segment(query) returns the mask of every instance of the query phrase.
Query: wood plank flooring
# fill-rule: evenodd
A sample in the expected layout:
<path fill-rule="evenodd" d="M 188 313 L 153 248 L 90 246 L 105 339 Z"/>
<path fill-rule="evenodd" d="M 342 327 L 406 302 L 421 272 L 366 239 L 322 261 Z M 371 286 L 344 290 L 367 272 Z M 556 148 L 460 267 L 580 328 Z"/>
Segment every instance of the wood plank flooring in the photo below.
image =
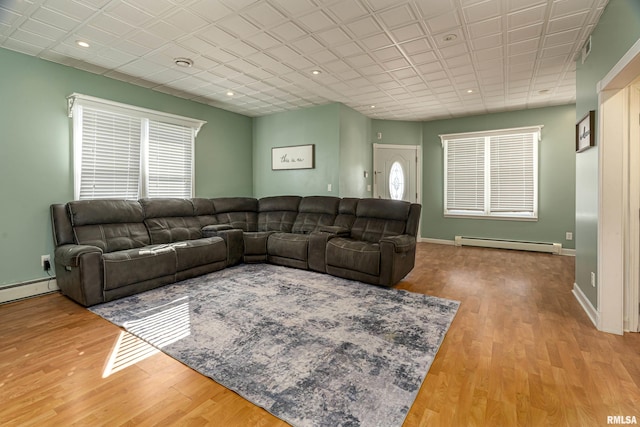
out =
<path fill-rule="evenodd" d="M 513 251 L 447 246 L 419 243 L 416 267 L 399 288 L 462 301 L 461 307 L 406 420 L 406 426 L 605 426 L 608 416 L 634 416 L 640 424 L 640 334 L 613 335 L 597 332 L 571 293 L 574 280 L 574 258 Z M 123 331 L 57 293 L 0 306 L 0 426 L 138 426 L 155 425 L 286 426 L 281 421 L 228 390 L 160 352 L 152 355 L 125 335 L 125 341 L 142 360 L 102 378 L 110 356 Z"/>

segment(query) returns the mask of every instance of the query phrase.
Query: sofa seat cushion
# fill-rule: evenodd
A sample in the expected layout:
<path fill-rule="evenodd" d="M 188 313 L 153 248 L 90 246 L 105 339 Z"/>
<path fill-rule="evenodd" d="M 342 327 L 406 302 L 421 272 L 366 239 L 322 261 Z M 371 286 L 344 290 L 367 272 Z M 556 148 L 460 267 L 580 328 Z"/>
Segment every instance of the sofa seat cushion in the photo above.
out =
<path fill-rule="evenodd" d="M 140 248 L 119 251 L 103 254 L 104 290 L 110 290 L 140 282 L 165 276 L 176 274 L 176 253 L 174 248 L 168 245 L 154 245 Z"/>
<path fill-rule="evenodd" d="M 267 251 L 268 255 L 273 256 L 295 259 L 303 261 L 307 261 L 308 253 L 309 235 L 286 233 L 274 233 L 269 236 L 267 244 Z"/>
<path fill-rule="evenodd" d="M 264 232 L 246 232 L 243 234 L 244 240 L 244 255 L 267 255 L 267 242 L 268 238 L 273 232 L 266 231 Z"/>
<path fill-rule="evenodd" d="M 372 275 L 380 275 L 380 247 L 378 243 L 354 240 L 348 238 L 336 237 L 328 241 L 326 251 L 326 264 L 331 266 L 353 270 Z"/>
<path fill-rule="evenodd" d="M 174 243 L 170 245 L 175 250 L 177 258 L 177 271 L 183 271 L 192 268 L 219 262 L 226 262 L 227 250 L 224 240 L 220 237 L 211 237 Z"/>

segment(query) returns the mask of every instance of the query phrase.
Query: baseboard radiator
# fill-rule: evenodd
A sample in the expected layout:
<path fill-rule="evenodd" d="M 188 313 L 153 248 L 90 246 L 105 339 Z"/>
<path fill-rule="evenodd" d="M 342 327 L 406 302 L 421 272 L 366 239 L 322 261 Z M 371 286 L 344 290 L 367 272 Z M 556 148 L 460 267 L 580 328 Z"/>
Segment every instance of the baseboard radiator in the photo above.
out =
<path fill-rule="evenodd" d="M 560 243 L 548 243 L 532 242 L 509 240 L 499 239 L 481 238 L 461 236 L 455 236 L 454 242 L 456 246 L 472 246 L 493 248 L 506 249 L 511 249 L 527 251 L 545 252 L 555 254 L 561 254 L 562 246 Z"/>

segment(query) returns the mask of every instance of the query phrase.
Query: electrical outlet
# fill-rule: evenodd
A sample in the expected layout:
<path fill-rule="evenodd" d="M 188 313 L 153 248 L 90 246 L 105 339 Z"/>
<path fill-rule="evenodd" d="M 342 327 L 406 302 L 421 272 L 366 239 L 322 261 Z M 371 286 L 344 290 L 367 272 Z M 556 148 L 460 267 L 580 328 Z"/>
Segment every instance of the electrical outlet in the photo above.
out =
<path fill-rule="evenodd" d="M 50 260 L 50 255 L 48 254 L 44 255 L 41 255 L 41 267 L 46 270 L 45 266 L 45 262 L 47 262 L 50 268 L 51 265 Z"/>
<path fill-rule="evenodd" d="M 596 287 L 596 276 L 595 272 L 591 272 L 591 283 L 592 287 Z"/>
<path fill-rule="evenodd" d="M 573 233 L 571 232 L 566 232 L 566 236 L 565 239 L 569 241 L 571 241 L 573 238 Z"/>

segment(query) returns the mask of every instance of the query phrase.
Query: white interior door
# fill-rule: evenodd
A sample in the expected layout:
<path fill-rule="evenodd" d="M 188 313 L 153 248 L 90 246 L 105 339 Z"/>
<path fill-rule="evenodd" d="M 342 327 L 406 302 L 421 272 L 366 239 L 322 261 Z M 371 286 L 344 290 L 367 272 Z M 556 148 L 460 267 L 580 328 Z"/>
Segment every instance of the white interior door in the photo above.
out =
<path fill-rule="evenodd" d="M 374 197 L 378 198 L 408 201 L 414 203 L 420 203 L 420 188 L 419 184 L 420 166 L 420 146 L 392 145 L 374 144 L 374 151 L 373 155 L 374 163 Z"/>

